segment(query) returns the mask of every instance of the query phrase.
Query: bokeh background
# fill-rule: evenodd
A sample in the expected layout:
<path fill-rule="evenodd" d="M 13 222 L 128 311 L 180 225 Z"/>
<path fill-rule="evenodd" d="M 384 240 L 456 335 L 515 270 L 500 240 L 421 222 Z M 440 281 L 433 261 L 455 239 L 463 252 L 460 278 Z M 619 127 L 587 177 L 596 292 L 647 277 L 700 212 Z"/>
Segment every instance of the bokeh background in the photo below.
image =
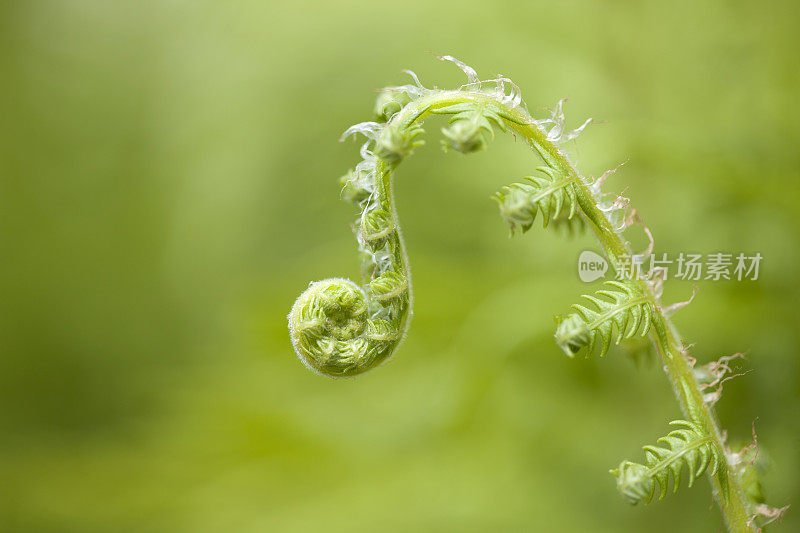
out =
<path fill-rule="evenodd" d="M 749 441 L 754 420 L 763 455 L 774 465 L 763 479 L 770 504 L 800 504 L 800 299 L 799 10 L 795 1 L 593 2 L 589 1 L 405 2 L 108 1 L 5 1 L 0 10 L 0 532 L 252 532 L 721 531 L 721 522 L 705 482 L 651 506 L 630 508 L 619 498 L 608 470 L 667 432 L 667 421 L 681 416 L 659 364 L 614 351 L 603 360 L 566 360 L 552 341 L 553 317 L 595 287 L 577 280 L 577 255 L 595 246 L 588 236 L 567 240 L 539 228 L 510 240 L 489 195 L 530 172 L 537 162 L 511 136 L 499 137 L 488 151 L 467 157 L 438 150 L 438 122 L 430 120 L 428 143 L 398 172 L 396 194 L 414 272 L 416 310 L 409 337 L 391 363 L 359 379 L 331 381 L 309 373 L 293 356 L 284 321 L 290 305 L 311 279 L 359 275 L 350 224 L 354 209 L 338 200 L 337 178 L 357 161 L 357 144 L 336 142 L 347 125 L 369 119 L 376 87 L 407 82 L 400 69 L 413 68 L 428 86 L 462 84 L 463 74 L 428 53 L 452 54 L 472 64 L 485 79 L 500 73 L 515 79 L 535 116 L 564 96 L 571 125 L 596 117 L 577 146 L 583 172 L 595 175 L 630 158 L 607 187 L 626 191 L 655 235 L 657 252 L 760 252 L 764 257 L 758 282 L 700 282 L 696 301 L 675 319 L 700 362 L 746 350 L 748 375 L 726 383 L 718 411 L 733 443 Z M 666 301 L 684 300 L 692 293 L 692 283 L 678 280 L 667 284 Z M 799 531 L 800 519 L 792 509 L 776 531 Z"/>

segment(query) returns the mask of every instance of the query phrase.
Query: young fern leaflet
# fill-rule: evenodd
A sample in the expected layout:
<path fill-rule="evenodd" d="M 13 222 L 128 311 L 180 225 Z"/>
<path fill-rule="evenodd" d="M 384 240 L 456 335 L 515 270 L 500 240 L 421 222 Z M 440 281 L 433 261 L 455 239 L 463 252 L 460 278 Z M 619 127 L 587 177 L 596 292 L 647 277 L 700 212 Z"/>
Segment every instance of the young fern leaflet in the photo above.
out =
<path fill-rule="evenodd" d="M 618 344 L 623 340 L 638 335 L 645 336 L 649 331 L 653 311 L 652 304 L 636 284 L 622 281 L 609 281 L 605 284 L 617 290 L 600 290 L 594 293 L 598 296 L 583 295 L 596 309 L 578 304 L 571 306 L 577 311 L 564 318 L 557 318 L 558 324 L 555 336 L 557 343 L 569 357 L 573 357 L 580 349 L 587 347 L 587 355 L 591 355 L 596 345 L 600 346 L 600 358 L 607 354 L 614 336 L 612 329 L 616 328 L 617 333 L 614 343 Z"/>
<path fill-rule="evenodd" d="M 554 168 L 543 166 L 536 169 L 544 175 L 524 177 L 525 182 L 512 184 L 504 188 L 493 196 L 499 206 L 501 215 L 509 225 L 512 235 L 518 226 L 523 233 L 527 232 L 532 226 L 537 214 L 541 213 L 543 221 L 543 227 L 547 227 L 551 220 L 571 221 L 581 219 L 577 215 L 580 211 L 577 199 L 577 192 L 574 185 L 576 177 L 567 177 L 558 174 Z M 566 213 L 561 212 L 566 208 Z"/>
<path fill-rule="evenodd" d="M 682 420 L 676 420 L 669 424 L 680 427 L 656 441 L 668 445 L 663 447 L 649 445 L 644 447 L 647 464 L 643 465 L 623 460 L 618 469 L 610 471 L 617 479 L 617 488 L 625 500 L 634 505 L 642 502 L 650 503 L 655 493 L 656 483 L 660 488 L 659 499 L 663 499 L 668 491 L 670 473 L 673 479 L 673 492 L 677 492 L 681 482 L 684 465 L 688 473 L 688 486 L 691 487 L 695 481 L 707 471 L 712 476 L 721 473 L 724 477 L 725 454 L 715 445 L 713 437 L 709 436 L 696 424 Z"/>

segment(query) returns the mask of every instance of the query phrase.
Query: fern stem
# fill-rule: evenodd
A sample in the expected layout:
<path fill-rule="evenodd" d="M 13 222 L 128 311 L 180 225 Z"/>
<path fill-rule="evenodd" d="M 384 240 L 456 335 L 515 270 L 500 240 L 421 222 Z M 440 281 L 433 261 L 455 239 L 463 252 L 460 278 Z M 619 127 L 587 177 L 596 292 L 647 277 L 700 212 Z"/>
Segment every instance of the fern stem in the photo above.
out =
<path fill-rule="evenodd" d="M 484 93 L 460 90 L 438 92 L 424 96 L 406 106 L 392 118 L 391 122 L 405 129 L 428 115 L 448 106 L 466 102 L 476 103 L 493 110 L 540 155 L 547 165 L 562 172 L 566 179 L 574 182 L 578 193 L 578 202 L 615 270 L 619 272 L 623 265 L 622 259 L 633 255 L 631 247 L 614 228 L 598 204 L 587 183 L 556 144 L 548 139 L 545 133 L 524 110 L 509 106 Z M 651 337 L 656 345 L 677 399 L 685 416 L 703 428 L 714 446 L 724 453 L 725 444 L 713 407 L 706 403 L 687 359 L 682 350 L 682 343 L 674 326 L 656 303 L 657 299 L 650 284 L 641 277 L 636 281 L 655 309 Z M 720 507 L 727 528 L 732 533 L 754 532 L 755 528 L 749 518 L 747 501 L 736 475 L 728 464 L 723 464 L 716 475 L 708 475 L 715 499 Z M 401 239 L 397 257 L 404 263 L 404 246 Z M 383 187 L 390 187 L 388 171 L 383 180 Z"/>
<path fill-rule="evenodd" d="M 713 440 L 713 444 L 724 453 L 725 443 L 713 407 L 706 403 L 688 361 L 681 348 L 682 343 L 676 329 L 660 307 L 655 304 L 656 298 L 651 285 L 640 277 L 638 281 L 644 293 L 653 302 L 655 310 L 651 337 L 657 347 L 677 399 L 685 416 L 702 427 Z M 716 475 L 708 475 L 715 498 L 722 512 L 725 523 L 729 531 L 738 533 L 756 531 L 749 518 L 747 501 L 736 475 L 726 462 Z M 591 222 L 590 226 L 606 252 L 615 270 L 620 271 L 623 257 L 632 257 L 633 253 L 628 243 L 615 231 L 595 201 L 588 186 L 579 178 L 576 182 L 580 206 Z M 512 125 L 513 129 L 526 138 L 548 163 L 557 164 L 559 169 L 571 176 L 579 176 L 578 172 L 556 145 L 548 141 L 535 125 L 526 124 L 521 126 Z"/>
<path fill-rule="evenodd" d="M 701 426 L 713 440 L 713 444 L 724 452 L 725 444 L 714 409 L 704 401 L 700 389 L 687 359 L 679 348 L 680 342 L 675 329 L 659 309 L 654 330 L 652 335 L 664 365 L 667 374 L 673 386 L 673 390 L 685 416 Z M 708 475 L 715 499 L 720 507 L 728 530 L 732 532 L 748 532 L 757 531 L 750 519 L 747 500 L 737 477 L 729 464 L 725 461 L 717 475 Z"/>

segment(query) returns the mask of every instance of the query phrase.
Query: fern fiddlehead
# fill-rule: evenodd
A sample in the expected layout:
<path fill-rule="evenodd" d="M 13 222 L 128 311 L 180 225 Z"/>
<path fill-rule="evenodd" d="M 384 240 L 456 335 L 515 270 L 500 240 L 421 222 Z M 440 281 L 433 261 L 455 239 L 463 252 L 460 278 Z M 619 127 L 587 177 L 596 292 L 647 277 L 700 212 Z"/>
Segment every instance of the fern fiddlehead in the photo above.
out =
<path fill-rule="evenodd" d="M 341 179 L 342 197 L 361 208 L 361 214 L 354 228 L 362 257 L 362 273 L 365 283 L 363 288 L 348 279 L 334 278 L 312 283 L 296 301 L 289 315 L 291 340 L 300 360 L 313 371 L 331 377 L 344 377 L 360 374 L 380 364 L 390 355 L 401 339 L 411 314 L 410 277 L 390 190 L 389 174 L 392 162 L 399 161 L 401 153 L 411 149 L 420 142 L 412 140 L 422 131 L 418 128 L 386 134 L 387 129 L 383 128 L 376 143 L 384 159 L 362 149 L 363 160 L 354 170 Z M 395 101 L 384 98 L 377 113 L 392 116 Z M 378 128 L 369 124 L 370 131 L 379 132 Z"/>
<path fill-rule="evenodd" d="M 695 481 L 707 471 L 713 476 L 720 472 L 724 472 L 725 458 L 724 453 L 714 445 L 714 438 L 705 434 L 703 429 L 696 424 L 678 419 L 669 424 L 680 427 L 657 441 L 666 444 L 666 448 L 650 445 L 644 447 L 646 461 L 645 465 L 623 460 L 618 469 L 610 471 L 617 479 L 617 488 L 625 500 L 634 505 L 642 502 L 649 503 L 654 497 L 656 483 L 660 488 L 659 500 L 667 495 L 670 473 L 673 479 L 673 492 L 677 492 L 681 482 L 682 474 L 685 465 L 688 475 L 688 486 L 691 487 Z"/>
<path fill-rule="evenodd" d="M 561 101 L 548 119 L 532 119 L 515 84 L 504 77 L 481 82 L 473 69 L 449 56 L 439 58 L 457 64 L 467 76 L 467 83 L 455 90 L 425 88 L 411 71 L 415 84 L 383 89 L 375 106 L 376 122 L 365 122 L 349 128 L 343 137 L 361 133 L 367 139 L 361 150 L 362 161 L 342 181 L 342 197 L 358 206 L 361 212 L 354 229 L 362 258 L 362 286 L 339 277 L 312 283 L 296 302 L 289 315 L 290 336 L 299 358 L 312 370 L 331 377 L 352 376 L 374 368 L 386 360 L 397 347 L 408 327 L 412 303 L 411 280 L 392 195 L 392 176 L 398 165 L 422 143 L 422 123 L 429 115 L 451 115 L 450 124 L 442 130 L 444 147 L 468 154 L 485 148 L 497 129 L 511 131 L 526 141 L 541 160 L 540 175 L 508 186 L 494 196 L 511 230 L 528 231 L 539 212 L 545 225 L 589 226 L 599 241 L 615 271 L 624 272 L 624 258 L 633 257 L 631 245 L 621 234 L 634 220 L 627 211 L 627 198 L 602 193 L 601 186 L 611 170 L 596 180 L 580 175 L 561 147 L 578 135 L 589 122 L 572 131 L 566 131 Z M 690 484 L 706 471 L 729 531 L 754 531 L 754 517 L 759 511 L 748 501 L 722 450 L 727 449 L 711 405 L 706 402 L 692 371 L 693 361 L 686 356 L 680 337 L 661 306 L 660 291 L 654 282 L 638 272 L 626 280 L 611 283 L 593 296 L 583 296 L 590 303 L 573 306 L 574 312 L 559 321 L 555 339 L 569 357 L 585 347 L 590 354 L 598 345 L 601 357 L 607 353 L 613 341 L 650 334 L 686 419 L 675 424 L 681 426 L 661 440 L 669 447 L 646 447 L 646 466 L 625 461 L 616 472 L 622 496 L 632 503 L 651 500 L 657 482 L 664 495 L 671 471 L 677 488 L 683 466 L 688 466 Z"/>

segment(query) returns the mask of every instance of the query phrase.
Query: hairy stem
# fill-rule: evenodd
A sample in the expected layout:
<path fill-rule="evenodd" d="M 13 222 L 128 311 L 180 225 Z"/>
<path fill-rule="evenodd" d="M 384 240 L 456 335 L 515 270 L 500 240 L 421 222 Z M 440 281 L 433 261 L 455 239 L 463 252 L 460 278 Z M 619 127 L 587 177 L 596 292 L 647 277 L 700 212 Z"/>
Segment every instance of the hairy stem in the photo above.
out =
<path fill-rule="evenodd" d="M 555 143 L 549 140 L 544 132 L 524 110 L 510 107 L 482 92 L 460 91 L 442 91 L 422 97 L 406 106 L 391 119 L 390 123 L 406 128 L 432 114 L 450 106 L 466 102 L 481 104 L 494 111 L 541 156 L 548 165 L 559 170 L 577 186 L 579 204 L 615 270 L 620 271 L 623 258 L 632 258 L 633 252 L 629 243 L 615 231 L 586 182 Z M 640 275 L 636 281 L 655 309 L 651 338 L 657 346 L 666 373 L 685 417 L 701 426 L 717 448 L 724 453 L 725 445 L 713 408 L 705 402 L 688 360 L 683 351 L 683 345 L 676 329 L 657 303 L 657 298 L 650 283 Z M 728 464 L 724 464 L 715 475 L 709 475 L 715 499 L 720 506 L 728 531 L 735 532 L 756 531 L 749 519 L 747 501 L 736 475 Z M 382 187 L 391 188 L 390 177 L 392 168 L 382 174 Z M 399 240 L 398 259 L 405 266 L 404 244 Z"/>

